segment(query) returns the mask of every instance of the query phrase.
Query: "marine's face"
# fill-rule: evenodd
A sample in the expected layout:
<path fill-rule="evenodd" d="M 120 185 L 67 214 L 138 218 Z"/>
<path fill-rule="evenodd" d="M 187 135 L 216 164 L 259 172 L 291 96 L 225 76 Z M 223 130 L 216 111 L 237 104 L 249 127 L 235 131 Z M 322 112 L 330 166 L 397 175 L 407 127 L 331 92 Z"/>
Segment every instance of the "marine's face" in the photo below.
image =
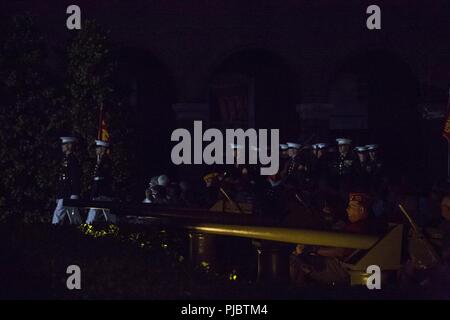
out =
<path fill-rule="evenodd" d="M 294 148 L 290 148 L 289 147 L 288 152 L 289 157 L 295 157 L 297 155 L 298 151 L 298 150 Z"/>
<path fill-rule="evenodd" d="M 101 146 L 97 146 L 96 149 L 96 155 L 100 157 L 101 157 L 105 154 L 106 150 L 106 148 Z"/>
<path fill-rule="evenodd" d="M 317 157 L 319 158 L 323 156 L 324 154 L 325 156 L 326 150 L 327 149 L 318 149 L 317 152 Z"/>
<path fill-rule="evenodd" d="M 68 143 L 64 143 L 66 144 L 62 144 L 62 152 L 65 154 L 71 151 L 72 149 L 72 144 Z"/>
<path fill-rule="evenodd" d="M 375 160 L 376 158 L 376 151 L 369 151 L 369 156 L 371 160 Z"/>
<path fill-rule="evenodd" d="M 343 144 L 338 146 L 339 153 L 344 154 L 348 152 L 350 147 L 348 144 Z"/>
<path fill-rule="evenodd" d="M 358 152 L 358 157 L 360 162 L 365 162 L 367 159 L 367 153 L 363 152 Z"/>

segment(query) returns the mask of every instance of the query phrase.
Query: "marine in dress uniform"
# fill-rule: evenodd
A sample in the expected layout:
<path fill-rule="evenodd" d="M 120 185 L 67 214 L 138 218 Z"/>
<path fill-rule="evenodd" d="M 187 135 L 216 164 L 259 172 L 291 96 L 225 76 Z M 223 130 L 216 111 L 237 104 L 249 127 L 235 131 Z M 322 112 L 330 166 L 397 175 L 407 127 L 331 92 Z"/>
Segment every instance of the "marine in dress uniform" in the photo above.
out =
<path fill-rule="evenodd" d="M 353 174 L 355 166 L 355 159 L 350 149 L 351 143 L 351 139 L 341 138 L 336 139 L 338 146 L 338 151 L 332 164 L 332 171 L 334 175 L 339 179 L 337 180 L 342 180 L 349 177 Z"/>
<path fill-rule="evenodd" d="M 365 146 L 367 149 L 369 157 L 368 160 L 368 168 L 370 175 L 376 179 L 380 179 L 383 173 L 383 165 L 379 157 L 378 152 L 379 147 L 375 144 L 371 144 Z"/>
<path fill-rule="evenodd" d="M 334 157 L 333 161 L 331 162 L 330 179 L 330 183 L 332 187 L 338 194 L 343 206 L 345 206 L 348 199 L 348 195 L 351 189 L 352 181 L 354 177 L 356 160 L 353 154 L 350 149 L 351 144 L 352 140 L 345 138 L 338 138 L 336 140 L 338 147 L 338 151 Z"/>
<path fill-rule="evenodd" d="M 107 152 L 110 147 L 109 141 L 95 140 L 97 160 L 94 170 L 92 183 L 91 196 L 92 200 L 101 201 L 113 201 L 113 187 L 112 162 Z M 86 223 L 91 224 L 102 214 L 107 223 L 117 223 L 117 217 L 108 210 L 90 208 L 86 222 Z"/>
<path fill-rule="evenodd" d="M 318 184 L 325 183 L 327 179 L 328 175 L 329 159 L 328 147 L 328 143 L 317 143 L 312 145 L 312 150 L 313 156 L 311 161 L 310 170 L 310 175 L 313 182 Z"/>
<path fill-rule="evenodd" d="M 336 139 L 338 146 L 338 152 L 335 161 L 333 165 L 335 172 L 339 177 L 347 176 L 353 173 L 355 163 L 355 159 L 351 152 L 350 148 L 352 140 L 343 138 Z"/>
<path fill-rule="evenodd" d="M 78 160 L 74 154 L 73 149 L 74 144 L 78 141 L 73 137 L 61 137 L 63 157 L 58 177 L 56 201 L 57 205 L 53 213 L 52 224 L 61 224 L 63 221 L 66 214 L 71 224 L 81 224 L 81 218 L 78 208 L 63 207 L 63 198 L 77 199 L 79 198 L 81 186 L 80 180 L 81 172 L 80 166 Z"/>
<path fill-rule="evenodd" d="M 286 144 L 280 144 L 279 155 L 279 164 L 280 172 L 281 172 L 289 158 L 288 151 L 288 145 Z"/>
<path fill-rule="evenodd" d="M 301 171 L 307 170 L 306 169 L 305 163 L 300 154 L 301 144 L 293 142 L 288 142 L 288 153 L 289 157 L 282 172 L 282 177 L 287 185 L 298 186 L 300 182 L 299 176 Z"/>
<path fill-rule="evenodd" d="M 370 181 L 371 191 L 376 199 L 372 208 L 374 212 L 377 217 L 383 217 L 387 218 L 389 207 L 387 199 L 388 195 L 388 190 L 387 181 L 384 175 L 384 167 L 379 157 L 378 152 L 379 148 L 377 144 L 370 144 L 365 146 L 368 151 L 368 162 L 367 169 Z"/>

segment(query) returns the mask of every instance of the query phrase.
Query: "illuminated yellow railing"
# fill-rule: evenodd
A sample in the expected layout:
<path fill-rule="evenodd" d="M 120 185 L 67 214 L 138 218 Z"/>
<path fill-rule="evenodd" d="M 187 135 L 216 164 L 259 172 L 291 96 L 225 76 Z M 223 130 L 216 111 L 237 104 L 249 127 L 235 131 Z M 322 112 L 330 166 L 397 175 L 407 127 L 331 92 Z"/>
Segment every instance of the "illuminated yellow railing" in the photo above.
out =
<path fill-rule="evenodd" d="M 296 229 L 273 227 L 250 226 L 217 224 L 193 224 L 184 226 L 191 230 L 212 234 L 230 236 L 258 239 L 291 243 L 299 243 L 307 245 L 329 246 L 336 247 L 360 249 L 369 249 L 377 242 L 379 238 L 375 236 L 344 233 L 325 231 L 321 231 L 302 229 Z"/>
<path fill-rule="evenodd" d="M 240 237 L 290 243 L 299 243 L 309 245 L 327 246 L 360 249 L 369 249 L 381 238 L 377 236 L 355 234 L 330 231 L 277 227 L 272 227 L 277 222 L 269 223 L 265 220 L 265 225 L 261 225 L 262 219 L 240 214 L 224 214 L 207 211 L 183 209 L 166 208 L 156 206 L 140 205 L 128 206 L 105 202 L 93 201 L 64 200 L 64 205 L 75 207 L 84 208 L 110 209 L 119 212 L 128 219 L 134 219 L 138 223 L 154 222 L 155 220 L 185 228 L 198 232 L 219 235 Z"/>

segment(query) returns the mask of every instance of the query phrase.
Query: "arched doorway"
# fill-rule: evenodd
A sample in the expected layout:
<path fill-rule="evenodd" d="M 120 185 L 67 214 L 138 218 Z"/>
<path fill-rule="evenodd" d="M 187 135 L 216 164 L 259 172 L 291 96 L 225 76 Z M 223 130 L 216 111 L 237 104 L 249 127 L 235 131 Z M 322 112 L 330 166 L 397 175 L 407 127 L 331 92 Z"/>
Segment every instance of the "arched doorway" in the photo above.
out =
<path fill-rule="evenodd" d="M 411 70 L 407 64 L 395 55 L 384 51 L 372 51 L 355 56 L 346 60 L 336 72 L 331 82 L 330 93 L 330 101 L 334 106 L 334 114 L 337 118 L 330 121 L 331 136 L 348 135 L 354 139 L 356 144 L 377 143 L 381 145 L 386 159 L 386 163 L 391 165 L 392 173 L 405 175 L 416 176 L 423 162 L 421 158 L 423 142 L 421 138 L 420 125 L 420 115 L 417 108 L 419 96 L 418 83 Z M 340 126 L 338 121 L 342 121 Z"/>
<path fill-rule="evenodd" d="M 169 71 L 164 64 L 144 50 L 132 48 L 126 48 L 120 52 L 118 60 L 118 82 L 120 80 L 121 96 L 128 98 L 123 104 L 134 114 L 132 118 L 133 134 L 129 138 L 135 152 L 132 158 L 134 159 L 135 181 L 133 196 L 138 199 L 143 198 L 143 193 L 151 177 L 163 173 L 172 174 L 174 170 L 170 160 L 170 136 L 176 125 L 172 105 L 177 100 L 176 90 Z"/>
<path fill-rule="evenodd" d="M 215 68 L 210 79 L 209 98 L 211 121 L 212 126 L 222 128 L 280 128 L 280 139 L 284 140 L 289 136 L 295 135 L 298 131 L 292 91 L 294 80 L 293 72 L 282 58 L 271 52 L 263 49 L 245 49 L 232 54 L 225 59 Z"/>

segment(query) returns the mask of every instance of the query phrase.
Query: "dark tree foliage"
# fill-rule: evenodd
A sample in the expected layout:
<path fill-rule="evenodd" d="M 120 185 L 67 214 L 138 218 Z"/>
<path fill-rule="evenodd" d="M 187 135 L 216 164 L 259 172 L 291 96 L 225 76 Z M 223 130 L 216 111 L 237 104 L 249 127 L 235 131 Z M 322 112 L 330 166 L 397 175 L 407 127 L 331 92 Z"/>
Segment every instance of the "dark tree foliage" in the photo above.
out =
<path fill-rule="evenodd" d="M 50 139 L 48 134 L 54 124 L 54 114 L 57 113 L 58 103 L 54 89 L 48 82 L 45 65 L 46 53 L 43 37 L 40 33 L 32 18 L 28 16 L 16 16 L 11 19 L 0 45 L 0 86 L 1 90 L 0 109 L 0 161 L 1 165 L 0 186 L 0 219 L 9 216 L 23 217 L 25 213 L 34 214 L 50 208 L 49 197 L 54 191 L 55 173 L 54 141 Z"/>
<path fill-rule="evenodd" d="M 108 40 L 108 33 L 101 30 L 99 26 L 93 21 L 85 21 L 68 47 L 67 55 L 68 59 L 65 102 L 61 119 L 66 122 L 65 127 L 71 128 L 72 133 L 79 136 L 85 144 L 80 146 L 79 155 L 83 163 L 83 184 L 86 195 L 92 178 L 93 150 L 93 144 L 98 132 L 100 107 L 103 107 L 113 146 L 112 151 L 112 157 L 114 165 L 114 179 L 117 196 L 123 199 L 128 192 L 128 188 L 131 186 L 130 175 L 133 159 L 131 150 L 133 139 L 130 139 L 133 129 L 129 126 L 130 120 L 130 113 L 114 90 L 113 79 L 116 66 L 111 49 L 112 47 Z"/>
<path fill-rule="evenodd" d="M 93 21 L 86 21 L 80 31 L 76 31 L 68 46 L 65 56 L 52 57 L 66 62 L 65 71 L 60 75 L 51 75 L 49 65 L 55 61 L 47 59 L 46 50 L 50 37 L 45 38 L 40 32 L 33 18 L 29 16 L 16 16 L 9 23 L 0 44 L 0 134 L 0 220 L 9 217 L 48 221 L 53 210 L 58 167 L 60 159 L 59 135 L 73 134 L 79 137 L 81 142 L 78 146 L 78 154 L 83 166 L 83 194 L 88 196 L 94 155 L 93 142 L 97 136 L 99 109 L 103 105 L 110 129 L 112 143 L 115 181 L 118 196 L 124 199 L 130 186 L 130 174 L 133 163 L 131 137 L 132 129 L 129 125 L 129 113 L 116 94 L 112 82 L 115 67 L 107 35 Z"/>

